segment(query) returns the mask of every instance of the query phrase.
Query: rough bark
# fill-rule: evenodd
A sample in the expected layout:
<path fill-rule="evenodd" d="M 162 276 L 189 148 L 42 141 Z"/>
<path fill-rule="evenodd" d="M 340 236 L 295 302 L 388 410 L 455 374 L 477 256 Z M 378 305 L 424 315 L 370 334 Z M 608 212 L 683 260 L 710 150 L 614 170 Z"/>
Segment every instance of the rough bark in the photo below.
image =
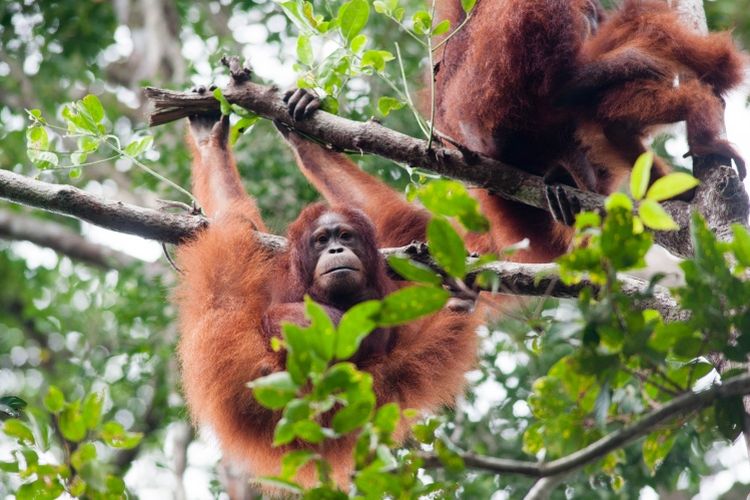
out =
<path fill-rule="evenodd" d="M 246 81 L 235 81 L 222 92 L 229 102 L 237 104 L 263 117 L 284 123 L 310 138 L 314 138 L 339 150 L 376 154 L 394 161 L 431 170 L 442 175 L 466 182 L 472 185 L 486 188 L 505 198 L 548 210 L 542 178 L 531 175 L 517 168 L 478 154 L 444 147 L 434 143 L 429 149 L 427 142 L 389 129 L 374 121 L 358 122 L 320 111 L 308 120 L 296 122 L 289 116 L 278 89 Z M 710 165 L 702 170 L 702 185 L 698 187 L 695 201 L 692 205 L 702 213 L 712 227 L 720 233 L 728 232 L 731 223 L 747 218 L 747 198 L 743 190 L 734 188 L 742 185 L 731 168 Z M 144 90 L 154 109 L 149 118 L 150 125 L 155 126 L 195 114 L 219 111 L 219 103 L 210 93 L 202 94 L 149 88 Z M 655 232 L 655 241 L 677 256 L 690 257 L 693 251 L 688 229 L 690 205 L 679 201 L 669 201 L 661 204 L 682 228 L 677 232 Z M 602 207 L 604 198 L 600 195 L 564 186 L 569 195 L 578 197 L 584 210 L 597 210 Z"/>

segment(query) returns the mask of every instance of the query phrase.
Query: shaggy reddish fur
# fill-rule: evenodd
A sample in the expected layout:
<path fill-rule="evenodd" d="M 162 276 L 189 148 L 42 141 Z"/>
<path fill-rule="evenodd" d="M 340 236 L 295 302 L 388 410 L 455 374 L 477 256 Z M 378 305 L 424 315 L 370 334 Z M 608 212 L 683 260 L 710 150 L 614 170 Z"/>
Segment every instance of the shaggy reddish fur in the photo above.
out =
<path fill-rule="evenodd" d="M 591 20 L 602 17 L 598 5 L 588 0 L 479 0 L 468 23 L 437 51 L 436 96 L 436 126 L 442 132 L 470 149 L 501 160 L 537 175 L 544 175 L 558 167 L 569 168 L 570 164 L 580 160 L 580 149 L 575 139 L 576 121 L 570 112 L 556 104 L 557 94 L 575 74 L 582 43 L 590 31 Z M 529 262 L 549 261 L 564 252 L 567 247 L 570 231 L 555 222 L 548 212 L 505 200 L 478 188 L 474 191 L 491 223 L 490 233 L 466 240 L 478 251 L 497 251 L 524 238 L 530 238 L 531 249 L 516 254 L 513 259 Z M 464 19 L 457 0 L 438 0 L 439 13 L 446 15 L 455 27 Z M 579 184 L 591 184 L 590 180 L 576 179 Z"/>
<path fill-rule="evenodd" d="M 582 67 L 610 66 L 612 61 L 637 60 L 655 70 L 650 74 L 601 89 L 592 89 L 583 81 L 584 92 L 577 91 L 574 84 L 567 91 L 580 94 L 581 101 L 579 109 L 581 120 L 578 137 L 589 150 L 589 158 L 597 169 L 597 192 L 610 193 L 628 172 L 638 156 L 646 150 L 642 140 L 657 125 L 686 121 L 690 153 L 695 156 L 717 155 L 726 160 L 734 159 L 742 171 L 744 161 L 729 143 L 721 138 L 723 127 L 723 102 L 721 98 L 727 91 L 741 83 L 747 58 L 736 48 L 728 32 L 700 35 L 683 26 L 676 13 L 661 0 L 626 0 L 619 9 L 612 13 L 596 35 L 583 45 L 580 61 Z M 669 167 L 657 157 L 652 180 L 668 172 Z"/>
<path fill-rule="evenodd" d="M 656 0 L 629 0 L 607 17 L 594 0 L 480 0 L 467 24 L 437 51 L 436 98 L 436 124 L 439 130 L 465 146 L 538 175 L 545 175 L 562 166 L 579 187 L 607 194 L 615 190 L 629 172 L 636 157 L 644 150 L 642 137 L 650 126 L 687 119 L 691 152 L 696 155 L 716 154 L 741 160 L 727 143 L 718 138 L 723 116 L 718 96 L 741 80 L 742 57 L 726 33 L 699 37 L 682 27 L 664 3 Z M 491 233 L 466 241 L 477 250 L 496 250 L 527 237 L 532 248 L 513 257 L 520 261 L 547 261 L 566 251 L 571 232 L 553 221 L 547 212 L 504 200 L 484 190 L 475 190 L 491 225 Z M 438 12 L 452 21 L 454 28 L 464 19 L 458 0 L 441 0 Z M 656 161 L 654 179 L 668 171 L 664 162 Z M 591 30 L 595 18 L 602 24 L 596 34 Z M 585 103 L 570 104 L 571 94 Z M 672 87 L 677 74 L 684 85 Z"/>
<path fill-rule="evenodd" d="M 279 333 L 279 322 L 285 319 L 304 324 L 302 293 L 309 284 L 310 261 L 303 245 L 311 224 L 326 208 L 319 204 L 307 208 L 289 229 L 290 251 L 281 256 L 265 250 L 252 232 L 252 226 L 264 228 L 254 201 L 244 193 L 223 131 L 215 128 L 208 139 L 190 140 L 194 153 L 193 179 L 194 191 L 212 219 L 209 228 L 179 248 L 178 261 L 184 273 L 175 294 L 175 301 L 179 309 L 181 336 L 179 347 L 185 396 L 194 422 L 213 427 L 227 456 L 244 464 L 254 476 L 279 473 L 281 455 L 292 448 L 304 446 L 299 443 L 282 448 L 271 447 L 273 431 L 280 415 L 256 404 L 246 384 L 255 378 L 284 369 L 284 354 L 271 351 L 269 337 Z M 354 356 L 358 365 L 372 374 L 378 403 L 396 401 L 404 408 L 431 410 L 451 404 L 464 385 L 464 374 L 475 363 L 477 318 L 445 310 L 414 323 L 394 328 L 389 353 L 375 357 Z M 388 233 L 378 222 L 373 226 L 362 213 L 346 208 L 335 208 L 369 241 L 368 270 L 382 293 L 397 287 L 385 274 L 382 260 L 377 251 L 375 234 Z M 319 452 L 333 464 L 335 479 L 346 484 L 352 465 L 352 436 L 311 448 Z M 300 472 L 300 481 L 309 484 L 313 479 L 312 467 Z M 336 321 L 342 312 L 330 305 L 326 308 Z M 402 426 L 399 437 L 406 435 Z"/>

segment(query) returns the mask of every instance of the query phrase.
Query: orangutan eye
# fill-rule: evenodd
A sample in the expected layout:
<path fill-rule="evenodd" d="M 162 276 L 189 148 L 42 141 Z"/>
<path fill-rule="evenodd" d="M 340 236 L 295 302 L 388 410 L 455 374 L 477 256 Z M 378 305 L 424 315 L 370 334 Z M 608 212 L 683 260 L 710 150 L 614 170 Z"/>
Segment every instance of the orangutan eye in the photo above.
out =
<path fill-rule="evenodd" d="M 317 236 L 315 241 L 317 242 L 315 243 L 322 245 L 327 243 L 329 239 L 327 235 L 323 234 L 322 234 L 318 236 Z"/>
<path fill-rule="evenodd" d="M 343 231 L 339 234 L 339 238 L 343 241 L 347 241 L 351 240 L 352 236 L 351 233 L 344 231 Z"/>

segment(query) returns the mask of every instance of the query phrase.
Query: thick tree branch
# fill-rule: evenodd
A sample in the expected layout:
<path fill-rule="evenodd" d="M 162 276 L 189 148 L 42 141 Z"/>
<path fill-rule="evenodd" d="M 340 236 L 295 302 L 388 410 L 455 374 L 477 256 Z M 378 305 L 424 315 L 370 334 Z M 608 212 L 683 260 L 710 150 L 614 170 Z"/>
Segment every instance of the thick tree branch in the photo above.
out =
<path fill-rule="evenodd" d="M 730 379 L 721 384 L 716 384 L 706 390 L 699 392 L 689 392 L 679 396 L 648 414 L 633 424 L 611 433 L 582 449 L 559 459 L 544 463 L 489 457 L 465 452 L 462 457 L 467 467 L 498 473 L 512 473 L 535 477 L 547 477 L 559 475 L 576 470 L 648 434 L 671 419 L 708 407 L 719 399 L 750 394 L 750 373 Z M 436 455 L 426 452 L 423 456 L 426 467 L 440 467 L 441 463 Z"/>
<path fill-rule="evenodd" d="M 87 221 L 102 227 L 164 242 L 179 243 L 208 225 L 208 221 L 200 216 L 172 214 L 105 199 L 70 186 L 41 182 L 7 171 L 0 170 L 0 198 Z M 556 264 L 523 264 L 507 262 L 497 262 L 485 266 L 466 277 L 470 283 L 474 274 L 488 269 L 499 277 L 500 292 L 531 296 L 576 297 L 582 288 L 593 285 L 585 280 L 571 287 L 560 282 Z M 63 233 L 59 228 L 46 225 L 35 219 L 3 222 L 3 215 L 0 211 L 0 236 L 4 233 L 39 243 L 70 255 L 76 255 L 95 264 L 116 263 L 127 264 L 127 257 L 92 244 L 74 233 Z M 677 304 L 664 287 L 655 287 L 653 298 L 643 302 L 643 307 L 658 309 L 666 319 L 674 319 L 678 313 Z M 384 256 L 399 255 L 414 259 L 436 268 L 423 244 L 412 244 L 404 247 L 381 250 Z M 634 296 L 643 294 L 647 289 L 647 282 L 636 278 L 622 276 L 624 292 Z M 285 237 L 258 232 L 260 241 L 271 250 L 282 251 L 286 245 Z"/>
<path fill-rule="evenodd" d="M 121 202 L 101 198 L 69 185 L 52 184 L 31 179 L 6 170 L 0 170 L 0 198 L 63 215 L 72 216 L 99 226 L 120 232 L 137 235 L 150 239 L 172 243 L 178 243 L 206 225 L 206 219 L 197 216 L 177 215 L 161 211 L 148 209 Z"/>
<path fill-rule="evenodd" d="M 588 288 L 597 290 L 598 286 L 586 279 L 571 285 L 563 284 L 559 274 L 559 267 L 554 263 L 540 264 L 533 264 L 499 261 L 484 265 L 470 272 L 464 280 L 470 284 L 478 274 L 488 271 L 497 276 L 499 282 L 497 290 L 486 289 L 486 291 L 495 291 L 506 294 L 539 297 L 577 298 L 581 290 Z M 645 280 L 622 274 L 618 278 L 621 284 L 623 293 L 635 298 L 638 306 L 643 309 L 654 309 L 660 312 L 666 322 L 684 318 L 684 312 L 666 287 L 657 285 L 652 287 L 649 294 L 649 285 Z M 381 249 L 381 253 L 387 257 L 392 255 L 409 258 L 426 265 L 438 272 L 442 272 L 431 258 L 425 246 L 421 244 L 412 244 L 405 247 Z"/>
<path fill-rule="evenodd" d="M 505 198 L 548 210 L 543 180 L 506 164 L 478 154 L 443 147 L 434 143 L 429 149 L 426 142 L 389 129 L 374 121 L 358 122 L 320 111 L 308 120 L 297 122 L 290 117 L 277 89 L 247 81 L 233 83 L 223 91 L 228 100 L 267 118 L 284 123 L 306 135 L 316 138 L 338 149 L 379 155 L 397 162 L 428 169 L 473 185 L 486 188 Z M 695 205 L 708 221 L 711 227 L 721 233 L 727 232 L 731 223 L 745 220 L 747 216 L 747 198 L 736 175 L 731 169 L 717 166 L 702 176 L 703 184 L 698 189 Z M 194 114 L 219 111 L 219 102 L 210 94 L 187 93 L 146 87 L 145 93 L 155 108 L 149 119 L 151 125 L 158 125 Z M 693 252 L 688 230 L 690 205 L 677 201 L 670 201 L 662 204 L 682 228 L 678 232 L 657 232 L 654 237 L 658 243 L 675 255 L 689 257 Z M 565 186 L 569 194 L 578 196 L 584 210 L 596 210 L 603 205 L 603 196 Z"/>

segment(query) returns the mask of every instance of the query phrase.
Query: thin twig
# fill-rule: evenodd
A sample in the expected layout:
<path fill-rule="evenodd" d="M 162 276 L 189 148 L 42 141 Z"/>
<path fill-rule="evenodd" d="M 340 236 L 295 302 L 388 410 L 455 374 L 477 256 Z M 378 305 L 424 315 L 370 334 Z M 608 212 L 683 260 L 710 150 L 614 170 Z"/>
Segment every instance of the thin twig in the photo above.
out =
<path fill-rule="evenodd" d="M 564 457 L 545 463 L 497 458 L 469 453 L 460 454 L 466 466 L 500 474 L 510 473 L 542 478 L 568 473 L 577 470 L 617 449 L 621 448 L 648 434 L 671 419 L 708 407 L 720 399 L 750 394 L 750 373 L 732 378 L 721 384 L 715 384 L 702 392 L 687 392 L 675 398 L 661 407 L 650 412 L 633 424 L 611 433 L 583 448 Z M 431 453 L 421 453 L 426 467 L 440 467 L 441 463 L 438 457 Z"/>

